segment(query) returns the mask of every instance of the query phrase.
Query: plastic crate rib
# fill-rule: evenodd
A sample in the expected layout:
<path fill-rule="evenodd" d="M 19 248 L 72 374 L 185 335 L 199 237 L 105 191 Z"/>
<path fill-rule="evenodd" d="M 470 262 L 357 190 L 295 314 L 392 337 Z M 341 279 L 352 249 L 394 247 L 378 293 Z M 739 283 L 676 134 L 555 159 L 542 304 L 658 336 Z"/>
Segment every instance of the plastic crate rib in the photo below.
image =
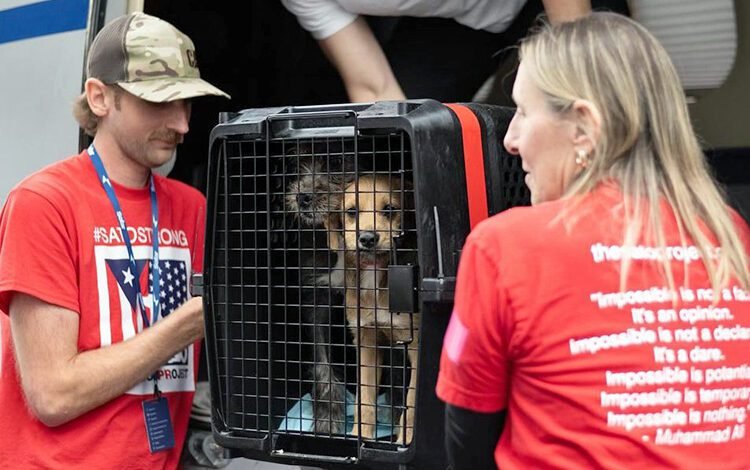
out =
<path fill-rule="evenodd" d="M 203 279 L 208 365 L 212 399 L 212 424 L 215 440 L 235 455 L 278 462 L 331 467 L 341 466 L 439 468 L 443 461 L 442 404 L 433 396 L 442 340 L 452 306 L 453 287 L 460 249 L 479 212 L 494 213 L 529 201 L 518 159 L 504 153 L 500 143 L 513 111 L 503 108 L 469 104 L 461 108 L 475 116 L 475 138 L 469 136 L 457 110 L 430 100 L 353 105 L 252 109 L 225 116 L 212 133 L 210 146 L 206 256 Z M 478 165 L 466 166 L 467 139 L 481 143 Z M 478 191 L 466 183 L 480 174 L 484 189 Z"/>

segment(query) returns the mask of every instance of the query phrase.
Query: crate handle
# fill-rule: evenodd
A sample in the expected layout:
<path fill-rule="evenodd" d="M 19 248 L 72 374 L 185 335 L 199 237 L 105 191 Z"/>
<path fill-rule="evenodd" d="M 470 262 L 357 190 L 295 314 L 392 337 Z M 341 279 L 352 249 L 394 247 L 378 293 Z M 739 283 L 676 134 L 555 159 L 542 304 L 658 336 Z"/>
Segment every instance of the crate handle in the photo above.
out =
<path fill-rule="evenodd" d="M 314 111 L 294 113 L 282 113 L 271 115 L 266 118 L 266 137 L 270 140 L 271 136 L 287 132 L 295 127 L 304 128 L 313 128 L 317 127 L 336 128 L 346 129 L 352 127 L 356 136 L 357 133 L 357 115 L 355 111 L 351 110 L 327 110 L 325 111 Z M 301 123 L 296 126 L 292 123 Z"/>
<path fill-rule="evenodd" d="M 351 110 L 336 110 L 334 111 L 313 111 L 309 112 L 277 114 L 268 116 L 266 120 L 273 121 L 288 121 L 314 119 L 337 119 L 335 118 L 345 119 L 349 118 L 354 119 L 357 115 L 355 111 Z"/>
<path fill-rule="evenodd" d="M 271 455 L 273 456 L 304 460 L 316 462 L 320 462 L 344 464 L 356 464 L 358 460 L 356 457 L 348 456 L 343 457 L 301 453 L 291 452 L 287 452 L 281 449 L 271 451 Z"/>

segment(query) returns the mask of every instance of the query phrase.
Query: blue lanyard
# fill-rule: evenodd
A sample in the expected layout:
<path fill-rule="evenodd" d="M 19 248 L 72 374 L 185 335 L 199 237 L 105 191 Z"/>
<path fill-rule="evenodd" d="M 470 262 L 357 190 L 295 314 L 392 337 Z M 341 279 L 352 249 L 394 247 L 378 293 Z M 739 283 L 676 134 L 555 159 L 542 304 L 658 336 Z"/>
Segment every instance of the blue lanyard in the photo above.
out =
<path fill-rule="evenodd" d="M 88 152 L 103 188 L 111 203 L 118 221 L 121 234 L 128 251 L 130 268 L 133 274 L 137 276 L 138 272 L 131 242 L 121 207 L 100 157 L 93 144 L 88 147 Z M 160 313 L 160 285 L 158 212 L 157 198 L 153 175 L 150 175 L 150 194 L 152 213 L 152 262 L 151 266 L 152 284 L 152 309 L 154 321 L 158 320 Z M 150 327 L 150 322 L 146 310 L 140 286 L 139 277 L 136 277 L 136 297 L 143 322 L 145 327 Z"/>

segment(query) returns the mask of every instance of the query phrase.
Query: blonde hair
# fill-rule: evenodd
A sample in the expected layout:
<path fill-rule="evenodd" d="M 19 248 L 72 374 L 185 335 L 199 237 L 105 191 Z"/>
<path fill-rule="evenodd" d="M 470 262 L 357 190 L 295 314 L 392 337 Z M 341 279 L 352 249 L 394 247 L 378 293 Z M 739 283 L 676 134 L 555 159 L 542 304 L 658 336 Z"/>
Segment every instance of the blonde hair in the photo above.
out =
<path fill-rule="evenodd" d="M 73 115 L 81 128 L 88 136 L 95 137 L 98 127 L 100 118 L 90 108 L 87 98 L 86 93 L 81 93 L 75 100 L 72 107 Z M 120 109 L 121 97 L 124 92 L 122 88 L 117 85 L 108 85 L 106 86 L 114 91 L 115 106 L 118 110 Z"/>
<path fill-rule="evenodd" d="M 99 121 L 99 117 L 93 113 L 88 103 L 87 98 L 85 93 L 80 94 L 74 102 L 72 107 L 73 115 L 82 130 L 89 136 L 95 136 Z"/>
<path fill-rule="evenodd" d="M 678 76 L 665 50 L 646 29 L 626 17 L 612 13 L 594 13 L 576 21 L 553 26 L 545 25 L 521 44 L 519 57 L 553 110 L 561 114 L 568 113 L 576 100 L 587 100 L 601 113 L 601 127 L 590 164 L 571 184 L 564 197 L 579 200 L 570 196 L 587 194 L 604 181 L 615 180 L 622 190 L 625 226 L 622 245 L 633 246 L 645 233 L 646 241 L 665 248 L 666 242 L 660 204 L 663 200 L 672 208 L 683 246 L 690 238 L 700 253 L 715 294 L 735 276 L 745 289 L 749 285 L 748 257 L 722 193 L 709 173 L 703 153 L 691 125 L 686 102 Z M 675 288 L 674 276 L 669 261 L 665 256 L 660 268 L 670 287 Z M 620 274 L 621 289 L 625 288 L 630 259 L 625 257 Z M 686 260 L 685 285 L 689 281 Z"/>

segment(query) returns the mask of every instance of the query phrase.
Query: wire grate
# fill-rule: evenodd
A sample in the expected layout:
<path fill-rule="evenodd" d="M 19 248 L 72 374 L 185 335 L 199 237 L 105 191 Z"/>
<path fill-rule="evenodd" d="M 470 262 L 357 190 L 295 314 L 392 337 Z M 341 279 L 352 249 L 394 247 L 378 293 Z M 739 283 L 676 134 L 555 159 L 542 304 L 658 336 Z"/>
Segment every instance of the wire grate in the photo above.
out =
<path fill-rule="evenodd" d="M 408 136 L 402 132 L 368 136 L 224 141 L 217 171 L 211 289 L 217 373 L 221 395 L 219 406 L 229 430 L 246 436 L 299 435 L 358 442 L 365 441 L 406 445 L 412 440 L 419 318 L 416 312 L 391 312 L 389 304 L 389 272 L 394 269 L 416 269 L 416 235 L 411 153 Z"/>
<path fill-rule="evenodd" d="M 524 181 L 525 173 L 521 166 L 521 158 L 506 154 L 500 161 L 500 169 L 503 181 L 501 198 L 505 206 L 503 210 L 511 207 L 529 205 L 530 203 L 530 192 Z"/>

